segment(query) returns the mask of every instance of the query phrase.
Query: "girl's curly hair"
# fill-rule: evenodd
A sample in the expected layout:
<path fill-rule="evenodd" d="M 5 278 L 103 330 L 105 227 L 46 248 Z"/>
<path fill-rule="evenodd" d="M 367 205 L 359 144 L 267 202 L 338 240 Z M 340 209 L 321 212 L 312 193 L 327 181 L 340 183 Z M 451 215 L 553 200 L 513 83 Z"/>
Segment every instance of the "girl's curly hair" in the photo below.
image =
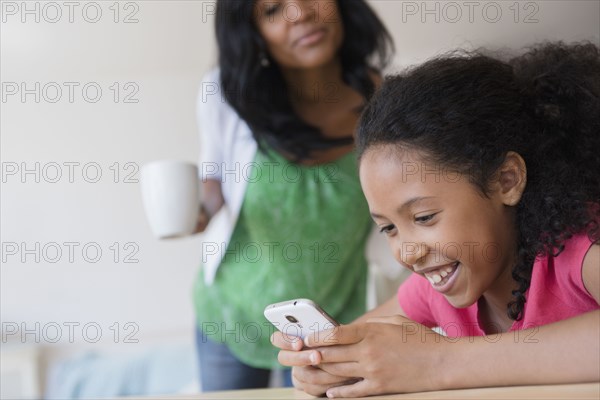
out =
<path fill-rule="evenodd" d="M 472 181 L 484 195 L 489 195 L 489 182 L 509 151 L 515 151 L 523 157 L 527 166 L 527 186 L 516 209 L 518 237 L 517 260 L 511 275 L 519 285 L 507 307 L 509 318 L 521 320 L 526 299 L 525 294 L 530 285 L 532 269 L 536 257 L 551 254 L 555 256 L 562 251 L 566 240 L 576 233 L 585 231 L 594 243 L 600 242 L 599 226 L 600 216 L 600 54 L 597 46 L 590 43 L 566 44 L 559 42 L 538 45 L 526 53 L 507 62 L 485 55 L 481 51 L 456 53 L 434 59 L 401 75 L 388 78 L 364 111 L 358 126 L 358 151 L 359 157 L 372 145 L 389 144 L 421 151 L 432 161 L 450 170 L 470 174 Z"/>

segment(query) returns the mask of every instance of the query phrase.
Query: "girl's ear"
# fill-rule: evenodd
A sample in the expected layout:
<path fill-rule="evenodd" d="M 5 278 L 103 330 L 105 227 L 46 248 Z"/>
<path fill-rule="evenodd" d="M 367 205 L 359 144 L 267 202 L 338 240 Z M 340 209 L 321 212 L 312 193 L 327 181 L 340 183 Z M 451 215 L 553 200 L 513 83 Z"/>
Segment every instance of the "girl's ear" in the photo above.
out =
<path fill-rule="evenodd" d="M 527 178 L 527 173 L 525 161 L 523 159 L 517 152 L 509 151 L 505 157 L 503 164 L 498 168 L 498 175 L 499 195 L 503 203 L 508 206 L 513 206 L 517 205 L 521 198 L 526 186 Z"/>

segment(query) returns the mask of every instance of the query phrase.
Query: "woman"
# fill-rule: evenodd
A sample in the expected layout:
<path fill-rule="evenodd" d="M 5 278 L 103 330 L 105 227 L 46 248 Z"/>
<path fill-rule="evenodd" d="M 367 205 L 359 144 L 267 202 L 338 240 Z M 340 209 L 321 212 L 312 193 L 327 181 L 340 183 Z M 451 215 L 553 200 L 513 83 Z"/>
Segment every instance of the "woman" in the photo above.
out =
<path fill-rule="evenodd" d="M 383 25 L 364 1 L 250 1 L 220 0 L 217 5 L 216 28 L 219 51 L 219 70 L 212 71 L 203 81 L 198 106 L 201 135 L 201 176 L 203 187 L 202 213 L 198 229 L 206 231 L 203 244 L 203 268 L 195 286 L 194 297 L 198 322 L 198 341 L 202 386 L 205 391 L 267 386 L 271 368 L 279 367 L 276 351 L 268 341 L 273 329 L 261 314 L 267 304 L 307 296 L 323 306 L 340 322 L 350 322 L 365 310 L 367 265 L 366 246 L 372 228 L 368 211 L 357 177 L 352 134 L 363 106 L 380 81 L 380 69 L 387 61 L 392 42 Z M 377 63 L 368 63 L 372 56 L 377 56 Z M 285 381 L 290 385 L 289 370 Z"/>

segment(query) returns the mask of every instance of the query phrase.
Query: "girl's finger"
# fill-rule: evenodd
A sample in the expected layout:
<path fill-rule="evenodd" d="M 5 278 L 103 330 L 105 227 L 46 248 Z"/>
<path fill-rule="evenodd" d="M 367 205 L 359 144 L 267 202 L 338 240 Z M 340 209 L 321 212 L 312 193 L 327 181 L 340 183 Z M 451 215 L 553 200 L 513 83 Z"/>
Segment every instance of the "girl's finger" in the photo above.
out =
<path fill-rule="evenodd" d="M 342 377 L 333 375 L 319 368 L 309 366 L 307 367 L 296 367 L 293 372 L 295 378 L 299 381 L 304 383 L 309 382 L 315 385 L 323 385 L 329 387 L 337 386 L 349 383 L 348 377 Z"/>
<path fill-rule="evenodd" d="M 323 363 L 319 365 L 319 368 L 329 374 L 345 378 L 346 379 L 359 377 L 364 374 L 364 370 L 360 370 L 358 362 L 344 362 L 340 363 Z"/>
<path fill-rule="evenodd" d="M 358 361 L 357 346 L 353 345 L 338 345 L 340 346 L 319 347 L 314 349 L 319 351 L 321 358 L 320 363 L 330 363 L 353 362 Z"/>
<path fill-rule="evenodd" d="M 294 351 L 282 350 L 278 354 L 278 360 L 282 365 L 289 366 L 307 366 L 316 365 L 321 362 L 321 356 L 319 351 L 315 350 Z"/>
<path fill-rule="evenodd" d="M 344 325 L 320 332 L 316 332 L 307 336 L 304 340 L 306 347 L 316 347 L 338 345 L 357 343 L 363 339 L 366 328 L 366 324 L 360 324 L 356 324 Z"/>
<path fill-rule="evenodd" d="M 373 393 L 373 391 L 368 381 L 366 380 L 362 380 L 350 385 L 345 385 L 331 388 L 326 391 L 327 397 L 332 398 L 350 398 L 365 397 Z"/>
<path fill-rule="evenodd" d="M 270 340 L 273 345 L 283 350 L 298 351 L 302 349 L 304 345 L 302 339 L 298 337 L 284 334 L 279 331 L 275 331 L 271 336 Z"/>

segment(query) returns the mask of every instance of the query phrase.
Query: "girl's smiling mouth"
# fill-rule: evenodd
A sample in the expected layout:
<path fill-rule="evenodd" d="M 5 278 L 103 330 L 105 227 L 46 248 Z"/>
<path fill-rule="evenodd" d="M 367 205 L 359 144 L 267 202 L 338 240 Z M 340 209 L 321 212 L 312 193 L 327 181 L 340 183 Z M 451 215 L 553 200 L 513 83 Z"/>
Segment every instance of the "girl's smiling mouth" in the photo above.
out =
<path fill-rule="evenodd" d="M 427 278 L 427 279 L 435 290 L 441 293 L 445 293 L 449 291 L 452 287 L 458 275 L 457 271 L 459 270 L 460 266 L 460 262 L 456 260 L 456 262 L 442 266 L 430 269 L 424 272 L 414 271 L 422 275 Z"/>

